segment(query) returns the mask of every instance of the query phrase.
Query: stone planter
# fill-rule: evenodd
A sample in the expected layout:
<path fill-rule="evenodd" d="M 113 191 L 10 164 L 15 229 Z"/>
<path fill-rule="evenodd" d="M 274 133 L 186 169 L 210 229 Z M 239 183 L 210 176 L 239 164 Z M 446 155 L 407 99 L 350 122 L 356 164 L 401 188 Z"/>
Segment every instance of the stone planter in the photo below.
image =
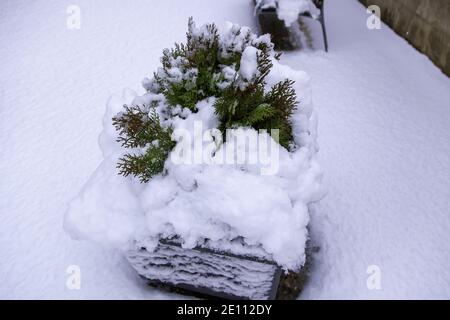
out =
<path fill-rule="evenodd" d="M 273 6 L 258 6 L 255 0 L 255 11 L 259 28 L 261 34 L 269 33 L 272 37 L 272 41 L 274 44 L 276 49 L 281 50 L 291 50 L 297 48 L 297 40 L 294 32 L 285 26 L 284 22 L 278 18 L 277 11 L 277 7 Z M 298 17 L 307 17 L 319 21 L 321 25 L 325 51 L 328 52 L 328 44 L 324 16 L 324 0 L 313 0 L 314 4 L 321 13 L 316 17 L 314 17 L 308 12 L 303 13 Z M 263 4 L 264 2 L 259 3 Z"/>
<path fill-rule="evenodd" d="M 155 251 L 150 252 L 144 246 L 137 246 L 136 250 L 129 251 L 127 258 L 138 274 L 153 286 L 164 287 L 180 293 L 185 293 L 201 297 L 208 297 L 226 299 L 242 299 L 261 300 L 288 299 L 297 297 L 302 287 L 302 272 L 285 274 L 277 264 L 269 259 L 262 248 L 235 246 L 230 246 L 230 250 L 225 251 L 216 249 L 214 245 L 210 243 L 191 249 L 182 248 L 179 239 L 161 239 Z"/>

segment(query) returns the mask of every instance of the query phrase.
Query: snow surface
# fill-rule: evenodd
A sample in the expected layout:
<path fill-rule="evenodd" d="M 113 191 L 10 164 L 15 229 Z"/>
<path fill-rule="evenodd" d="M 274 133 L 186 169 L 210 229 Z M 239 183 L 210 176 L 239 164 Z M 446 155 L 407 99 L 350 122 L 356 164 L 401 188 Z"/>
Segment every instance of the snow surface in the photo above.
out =
<path fill-rule="evenodd" d="M 191 0 L 188 7 L 184 1 L 177 1 L 183 10 L 173 10 L 173 1 L 76 1 L 82 10 L 82 28 L 72 31 L 65 29 L 66 7 L 73 2 L 59 1 L 10 1 L 0 3 L 0 41 L 9 45 L 0 46 L 0 145 L 2 149 L 0 160 L 0 215 L 0 298 L 179 298 L 144 286 L 122 256 L 113 251 L 87 243 L 71 240 L 62 229 L 63 213 L 69 200 L 75 195 L 103 157 L 97 147 L 106 98 L 126 86 L 140 89 L 139 80 L 157 67 L 161 49 L 184 39 L 187 16 L 193 15 L 198 23 L 230 20 L 253 27 L 252 3 L 241 0 L 213 1 Z M 312 237 L 322 248 L 316 258 L 311 280 L 300 298 L 450 298 L 450 220 L 449 216 L 450 200 L 450 81 L 427 59 L 386 27 L 371 31 L 366 28 L 367 15 L 362 5 L 353 0 L 326 1 L 326 18 L 331 52 L 295 52 L 284 55 L 282 62 L 308 72 L 312 77 L 314 103 L 319 116 L 319 161 L 324 169 L 328 195 L 316 206 L 312 215 Z M 66 289 L 66 268 L 72 264 L 80 265 L 82 278 L 81 290 Z M 366 285 L 368 265 L 379 265 L 381 272 L 381 290 L 369 290 Z M 321 40 L 319 33 L 314 35 L 319 47 Z"/>
<path fill-rule="evenodd" d="M 450 298 L 450 80 L 423 55 L 416 51 L 383 23 L 382 30 L 370 30 L 365 27 L 368 16 L 358 1 L 326 1 L 325 13 L 330 52 L 297 52 L 284 55 L 283 63 L 300 68 L 311 75 L 314 105 L 319 117 L 319 161 L 324 170 L 324 183 L 328 188 L 328 194 L 319 204 L 311 215 L 312 236 L 321 249 L 316 258 L 312 278 L 301 298 L 306 299 L 328 298 L 369 299 L 385 298 L 389 299 Z M 368 290 L 366 283 L 369 276 L 367 269 L 372 265 L 378 266 L 381 272 L 381 290 Z M 311 22 L 317 29 L 313 37 L 318 48 L 323 46 L 319 22 Z"/>

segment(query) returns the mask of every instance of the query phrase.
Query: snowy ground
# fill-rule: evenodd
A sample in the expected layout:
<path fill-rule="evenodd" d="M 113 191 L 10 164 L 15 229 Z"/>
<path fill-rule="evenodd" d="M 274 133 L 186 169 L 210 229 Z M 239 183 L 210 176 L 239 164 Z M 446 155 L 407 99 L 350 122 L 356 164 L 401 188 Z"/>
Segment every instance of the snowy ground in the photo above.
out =
<path fill-rule="evenodd" d="M 157 67 L 161 49 L 183 39 L 188 15 L 192 15 L 200 23 L 211 21 L 219 23 L 229 20 L 254 27 L 251 3 L 245 0 L 209 1 L 202 0 L 178 1 L 10 1 L 0 3 L 0 122 L 0 172 L 2 179 L 0 183 L 0 298 L 178 298 L 172 295 L 145 287 L 119 254 L 87 243 L 73 241 L 62 231 L 62 219 L 67 203 L 77 192 L 102 158 L 96 142 L 106 101 L 110 93 L 120 93 L 124 86 L 141 91 L 140 81 Z M 319 117 L 320 161 L 324 169 L 328 196 L 316 206 L 313 215 L 313 238 L 322 248 L 317 255 L 311 280 L 301 298 L 450 298 L 450 144 L 450 81 L 429 61 L 386 27 L 371 31 L 366 28 L 366 10 L 355 0 L 334 0 L 327 3 L 327 22 L 331 52 L 295 52 L 284 55 L 283 62 L 307 71 L 313 77 L 313 93 Z M 67 30 L 66 25 L 66 9 L 71 3 L 81 7 L 82 21 L 81 30 Z M 82 290 L 66 289 L 66 268 L 73 264 L 81 266 Z M 378 265 L 381 271 L 381 290 L 369 290 L 366 285 L 368 265 Z"/>
<path fill-rule="evenodd" d="M 322 248 L 312 280 L 302 298 L 450 298 L 450 79 L 445 76 L 424 56 L 417 52 L 385 26 L 380 30 L 371 31 L 365 28 L 367 15 L 356 1 L 329 1 L 327 20 L 331 52 L 327 54 L 310 53 L 285 55 L 284 62 L 306 70 L 313 77 L 313 95 L 319 115 L 319 160 L 325 171 L 325 183 L 328 188 L 328 195 L 317 207 L 313 220 L 314 234 Z M 368 265 L 377 265 L 381 270 L 381 290 L 368 290 L 366 284 Z"/>

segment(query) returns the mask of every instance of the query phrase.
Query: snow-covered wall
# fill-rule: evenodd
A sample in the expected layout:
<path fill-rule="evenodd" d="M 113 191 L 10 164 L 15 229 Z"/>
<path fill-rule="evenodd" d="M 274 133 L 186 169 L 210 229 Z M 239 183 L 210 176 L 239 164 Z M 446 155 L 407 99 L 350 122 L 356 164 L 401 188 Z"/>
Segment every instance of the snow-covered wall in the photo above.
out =
<path fill-rule="evenodd" d="M 450 1 L 446 0 L 360 0 L 365 6 L 375 5 L 379 6 L 381 10 L 381 19 L 393 29 L 397 33 L 404 38 L 420 51 L 428 56 L 445 73 L 450 76 Z"/>

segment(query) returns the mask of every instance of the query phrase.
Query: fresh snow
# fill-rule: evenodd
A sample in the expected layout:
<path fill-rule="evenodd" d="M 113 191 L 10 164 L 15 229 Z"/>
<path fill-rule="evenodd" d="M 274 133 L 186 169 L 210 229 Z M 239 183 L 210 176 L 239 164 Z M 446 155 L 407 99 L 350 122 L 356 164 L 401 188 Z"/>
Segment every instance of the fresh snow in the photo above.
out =
<path fill-rule="evenodd" d="M 297 52 L 284 55 L 283 63 L 305 70 L 312 77 L 313 99 L 319 118 L 319 162 L 324 170 L 324 184 L 328 189 L 328 193 L 311 214 L 312 238 L 321 249 L 315 258 L 312 277 L 301 299 L 375 299 L 384 298 L 389 299 L 450 298 L 450 80 L 423 55 L 416 51 L 383 23 L 381 30 L 370 30 L 365 26 L 368 16 L 363 6 L 356 1 L 326 1 L 325 10 L 330 52 Z M 381 271 L 381 290 L 368 290 L 367 281 L 374 271 Z M 311 21 L 311 29 L 318 32 L 312 35 L 318 48 L 323 47 L 319 22 Z"/>
<path fill-rule="evenodd" d="M 239 72 L 243 79 L 250 81 L 257 73 L 257 57 L 258 51 L 255 47 L 249 46 L 242 52 L 242 54 Z"/>
<path fill-rule="evenodd" d="M 0 143 L 2 150 L 0 161 L 0 212 L 3 220 L 0 226 L 0 298 L 18 298 L 177 298 L 181 297 L 146 287 L 118 252 L 89 243 L 71 240 L 62 229 L 63 214 L 67 206 L 102 159 L 96 138 L 101 131 L 105 102 L 111 94 L 119 92 L 126 86 L 141 90 L 139 80 L 157 68 L 161 49 L 183 40 L 188 16 L 193 15 L 197 23 L 233 21 L 254 28 L 252 2 L 233 0 L 207 3 L 199 0 L 177 1 L 179 10 L 174 10 L 174 1 L 77 1 L 82 13 L 81 30 L 65 29 L 67 2 L 45 1 L 2 1 L 0 13 L 0 42 L 8 44 L 0 47 L 0 64 L 3 76 L 0 81 Z M 312 89 L 315 108 L 319 115 L 319 161 L 325 172 L 324 179 L 329 194 L 311 212 L 312 239 L 321 249 L 315 256 L 311 278 L 300 298 L 450 298 L 450 220 L 448 213 L 450 206 L 450 107 L 450 81 L 433 64 L 385 26 L 372 32 L 366 28 L 367 11 L 355 0 L 326 1 L 326 19 L 331 51 L 293 52 L 283 56 L 282 63 L 307 72 L 312 78 Z M 66 268 L 71 265 L 79 265 L 81 269 L 81 290 L 68 290 Z M 378 266 L 381 273 L 381 290 L 369 290 L 367 286 L 367 268 L 372 265 Z M 320 32 L 313 35 L 317 46 L 321 45 Z"/>

